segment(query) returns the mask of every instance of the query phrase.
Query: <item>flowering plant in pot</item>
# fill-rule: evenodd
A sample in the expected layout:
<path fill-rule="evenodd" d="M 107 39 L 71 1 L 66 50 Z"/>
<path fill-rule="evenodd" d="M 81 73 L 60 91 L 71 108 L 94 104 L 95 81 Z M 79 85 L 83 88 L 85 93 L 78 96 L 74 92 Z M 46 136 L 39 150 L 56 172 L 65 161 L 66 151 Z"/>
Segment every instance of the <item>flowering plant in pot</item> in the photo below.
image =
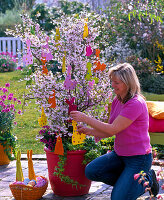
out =
<path fill-rule="evenodd" d="M 31 80 L 31 85 L 28 85 L 29 93 L 25 95 L 25 100 L 34 98 L 39 106 L 41 111 L 41 116 L 38 121 L 42 129 L 39 133 L 40 141 L 43 142 L 48 149 L 58 155 L 59 161 L 54 171 L 54 175 L 59 177 L 63 181 L 69 184 L 82 187 L 84 185 L 73 180 L 69 177 L 64 175 L 64 167 L 67 160 L 68 151 L 85 150 L 85 155 L 84 164 L 85 164 L 101 154 L 101 148 L 100 143 L 95 143 L 94 138 L 85 136 L 84 134 L 78 134 L 77 129 L 77 123 L 71 119 L 70 114 L 71 110 L 77 110 L 87 112 L 88 115 L 103 119 L 104 113 L 104 107 L 112 93 L 111 92 L 107 66 L 103 62 L 100 50 L 95 40 L 98 34 L 98 27 L 94 27 L 94 18 L 87 16 L 82 13 L 81 15 L 63 16 L 58 21 L 53 22 L 59 26 L 49 37 L 40 28 L 39 24 L 34 23 L 27 15 L 22 16 L 23 24 L 23 28 L 17 27 L 16 32 L 10 30 L 9 33 L 20 37 L 27 45 L 26 65 L 30 64 L 34 61 L 32 56 L 36 57 L 35 62 L 36 69 L 35 72 L 28 77 L 28 81 Z M 50 60 L 57 60 L 59 70 L 57 70 L 54 76 L 50 69 Z M 107 116 L 106 110 L 104 115 Z M 24 34 L 23 30 L 27 31 Z"/>
<path fill-rule="evenodd" d="M 9 92 L 10 83 L 6 83 L 5 86 L 0 88 L 0 145 L 2 145 L 5 153 L 7 156 L 8 161 L 5 162 L 9 162 L 9 160 L 12 160 L 11 151 L 12 149 L 13 153 L 15 153 L 14 149 L 15 149 L 16 142 L 16 138 L 12 132 L 13 124 L 17 125 L 16 124 L 15 120 L 14 122 L 16 111 L 15 104 L 21 104 L 21 101 L 14 97 L 14 94 Z M 20 110 L 16 113 L 21 114 L 21 112 Z M 0 162 L 3 164 L 3 161 Z"/>

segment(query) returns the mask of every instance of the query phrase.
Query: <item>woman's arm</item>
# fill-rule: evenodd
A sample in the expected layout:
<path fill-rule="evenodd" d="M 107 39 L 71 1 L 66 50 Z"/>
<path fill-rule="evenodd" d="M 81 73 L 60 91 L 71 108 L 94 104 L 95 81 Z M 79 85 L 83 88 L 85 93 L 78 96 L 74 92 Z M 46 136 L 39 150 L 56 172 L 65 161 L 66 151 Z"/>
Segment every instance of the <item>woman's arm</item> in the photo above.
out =
<path fill-rule="evenodd" d="M 83 113 L 78 111 L 73 111 L 70 113 L 74 120 L 78 122 L 83 122 L 87 124 L 98 131 L 99 132 L 106 137 L 110 137 L 125 129 L 132 124 L 133 121 L 127 118 L 120 115 L 114 120 L 112 124 L 105 123 L 90 117 Z M 101 137 L 103 136 L 99 136 L 97 137 Z"/>
<path fill-rule="evenodd" d="M 87 135 L 91 135 L 97 137 L 103 138 L 110 137 L 106 135 L 108 134 L 95 130 L 97 129 L 87 127 L 85 126 L 80 125 L 78 126 L 77 127 L 78 134 L 79 132 L 80 134 L 83 133 Z"/>

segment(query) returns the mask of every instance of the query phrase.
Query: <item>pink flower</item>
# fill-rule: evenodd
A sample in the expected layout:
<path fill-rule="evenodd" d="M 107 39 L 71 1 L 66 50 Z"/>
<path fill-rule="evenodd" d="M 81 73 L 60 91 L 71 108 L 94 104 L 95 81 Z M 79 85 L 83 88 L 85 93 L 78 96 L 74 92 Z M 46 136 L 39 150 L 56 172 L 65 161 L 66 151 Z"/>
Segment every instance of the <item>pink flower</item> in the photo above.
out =
<path fill-rule="evenodd" d="M 9 92 L 8 91 L 8 89 L 4 88 L 2 89 L 3 93 Z"/>
<path fill-rule="evenodd" d="M 18 114 L 21 114 L 21 110 L 20 111 L 19 109 Z"/>
<path fill-rule="evenodd" d="M 14 125 L 17 125 L 17 123 L 18 122 L 14 121 Z"/>
<path fill-rule="evenodd" d="M 158 194 L 157 199 L 163 199 L 163 198 L 160 194 L 159 196 Z"/>
<path fill-rule="evenodd" d="M 13 97 L 13 93 L 10 93 L 9 96 Z"/>
<path fill-rule="evenodd" d="M 159 176 L 162 171 L 161 169 L 157 171 L 157 176 Z"/>
<path fill-rule="evenodd" d="M 8 96 L 4 95 L 2 97 L 1 95 L 2 101 L 5 101 L 7 97 Z"/>
<path fill-rule="evenodd" d="M 10 109 L 8 108 L 7 107 L 6 112 L 10 112 Z"/>
<path fill-rule="evenodd" d="M 15 69 L 19 70 L 22 70 L 21 66 L 19 66 Z"/>
<path fill-rule="evenodd" d="M 162 190 L 164 190 L 164 184 L 161 186 Z"/>
<path fill-rule="evenodd" d="M 13 98 L 13 101 L 17 101 L 17 98 Z"/>
<path fill-rule="evenodd" d="M 150 148 L 146 150 L 146 154 L 148 154 L 152 153 L 152 148 Z"/>
<path fill-rule="evenodd" d="M 8 96 L 8 100 L 12 100 L 12 96 Z"/>
<path fill-rule="evenodd" d="M 6 83 L 5 85 L 6 87 L 10 87 L 10 83 Z"/>
<path fill-rule="evenodd" d="M 140 174 L 135 174 L 134 176 L 134 180 L 137 180 L 140 176 Z"/>
<path fill-rule="evenodd" d="M 10 108 L 13 109 L 14 108 L 14 104 L 10 104 Z"/>
<path fill-rule="evenodd" d="M 22 101 L 18 100 L 18 104 L 21 104 L 21 102 Z"/>
<path fill-rule="evenodd" d="M 149 185 L 149 182 L 147 181 L 142 185 L 145 187 Z"/>

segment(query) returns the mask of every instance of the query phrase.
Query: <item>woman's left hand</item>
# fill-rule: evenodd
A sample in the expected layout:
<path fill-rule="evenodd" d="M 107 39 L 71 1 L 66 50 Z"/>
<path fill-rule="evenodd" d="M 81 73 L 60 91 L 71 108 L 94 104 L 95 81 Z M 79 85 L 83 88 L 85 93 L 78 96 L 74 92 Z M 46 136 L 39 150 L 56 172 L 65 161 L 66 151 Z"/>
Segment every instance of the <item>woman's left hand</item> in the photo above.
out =
<path fill-rule="evenodd" d="M 81 112 L 77 111 L 71 111 L 70 114 L 73 119 L 74 120 L 78 122 L 85 122 L 85 117 L 86 119 L 87 115 Z"/>

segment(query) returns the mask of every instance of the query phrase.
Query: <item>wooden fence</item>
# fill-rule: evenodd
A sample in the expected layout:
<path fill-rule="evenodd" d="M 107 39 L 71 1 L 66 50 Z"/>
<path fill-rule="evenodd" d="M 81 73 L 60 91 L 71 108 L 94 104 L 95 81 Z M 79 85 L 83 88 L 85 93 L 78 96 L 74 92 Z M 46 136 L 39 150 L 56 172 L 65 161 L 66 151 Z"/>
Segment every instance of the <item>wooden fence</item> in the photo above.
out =
<path fill-rule="evenodd" d="M 5 53 L 7 52 L 12 53 L 13 56 L 17 56 L 18 60 L 18 65 L 21 65 L 21 56 L 23 51 L 24 53 L 24 45 L 22 41 L 21 42 L 20 38 L 8 37 L 0 37 L 0 53 L 5 52 Z"/>

